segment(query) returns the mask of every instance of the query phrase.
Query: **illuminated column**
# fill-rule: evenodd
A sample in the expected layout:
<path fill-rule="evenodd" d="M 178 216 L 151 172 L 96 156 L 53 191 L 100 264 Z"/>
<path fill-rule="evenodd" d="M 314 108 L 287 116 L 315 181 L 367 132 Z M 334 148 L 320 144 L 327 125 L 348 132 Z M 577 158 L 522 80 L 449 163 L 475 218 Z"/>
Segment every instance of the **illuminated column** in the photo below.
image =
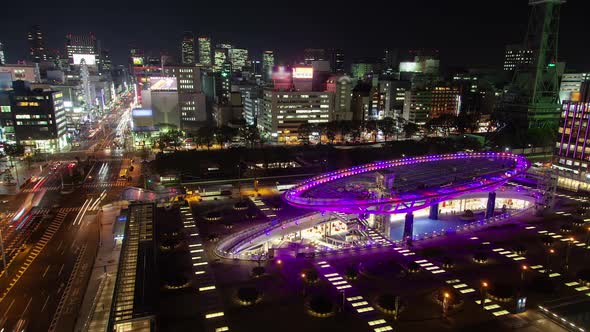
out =
<path fill-rule="evenodd" d="M 403 241 L 407 243 L 411 243 L 413 232 L 413 226 L 414 216 L 412 212 L 408 212 L 405 217 L 405 221 L 403 235 Z"/>
<path fill-rule="evenodd" d="M 494 213 L 495 206 L 496 194 L 493 190 L 492 192 L 489 192 L 488 198 L 486 211 L 485 218 L 489 218 L 493 217 Z"/>
<path fill-rule="evenodd" d="M 431 205 L 430 207 L 429 218 L 433 220 L 438 220 L 439 209 L 439 205 L 438 203 L 434 205 Z"/>

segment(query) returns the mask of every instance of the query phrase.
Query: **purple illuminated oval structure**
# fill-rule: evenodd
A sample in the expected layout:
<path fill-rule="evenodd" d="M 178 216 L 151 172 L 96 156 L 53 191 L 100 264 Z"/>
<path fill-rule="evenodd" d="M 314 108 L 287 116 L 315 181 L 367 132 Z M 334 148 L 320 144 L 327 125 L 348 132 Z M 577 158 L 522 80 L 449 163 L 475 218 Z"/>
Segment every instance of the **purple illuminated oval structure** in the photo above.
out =
<path fill-rule="evenodd" d="M 494 190 L 512 178 L 527 171 L 531 163 L 523 156 L 502 152 L 476 152 L 470 153 L 462 152 L 450 154 L 431 155 L 376 162 L 324 174 L 305 180 L 287 191 L 282 198 L 290 204 L 298 207 L 326 211 L 354 213 L 390 214 L 412 212 L 464 194 Z"/>

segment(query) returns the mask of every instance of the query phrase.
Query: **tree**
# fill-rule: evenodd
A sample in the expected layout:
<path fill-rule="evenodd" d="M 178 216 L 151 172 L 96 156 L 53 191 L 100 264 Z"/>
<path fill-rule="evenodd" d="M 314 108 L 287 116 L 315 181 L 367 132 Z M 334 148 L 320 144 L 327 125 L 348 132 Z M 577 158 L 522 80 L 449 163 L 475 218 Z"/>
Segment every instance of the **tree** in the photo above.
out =
<path fill-rule="evenodd" d="M 382 120 L 378 124 L 384 136 L 385 141 L 387 141 L 389 137 L 396 133 L 395 121 L 392 117 L 387 117 Z"/>
<path fill-rule="evenodd" d="M 261 136 L 257 126 L 253 125 L 247 125 L 249 126 L 242 127 L 240 130 L 240 134 L 243 138 L 245 140 L 249 143 L 251 147 L 253 147 L 255 143 L 260 141 Z"/>
<path fill-rule="evenodd" d="M 480 116 L 476 113 L 461 112 L 455 119 L 455 127 L 460 134 L 463 134 L 467 132 L 473 133 L 475 131 L 479 128 L 478 120 Z"/>
<path fill-rule="evenodd" d="M 183 132 L 177 129 L 173 129 L 168 131 L 167 136 L 168 140 L 168 144 L 173 147 L 175 151 L 183 144 Z"/>
<path fill-rule="evenodd" d="M 338 123 L 336 122 L 329 122 L 322 126 L 322 132 L 326 137 L 331 144 L 333 144 L 336 137 L 336 133 L 338 132 Z"/>
<path fill-rule="evenodd" d="M 373 135 L 373 141 L 376 142 L 377 140 L 377 133 L 378 129 L 379 129 L 376 121 L 374 120 L 370 120 L 366 122 L 365 126 L 365 130 L 368 134 L 369 132 L 372 137 Z"/>
<path fill-rule="evenodd" d="M 410 122 L 406 122 L 403 127 L 403 131 L 405 135 L 406 138 L 410 138 L 416 134 L 419 130 L 419 128 L 417 124 Z"/>
<path fill-rule="evenodd" d="M 313 127 L 310 123 L 306 122 L 301 124 L 298 128 L 298 139 L 301 143 L 305 144 L 309 144 L 309 137 L 313 131 Z"/>
<path fill-rule="evenodd" d="M 22 156 L 24 153 L 24 148 L 22 145 L 18 144 L 9 144 L 4 146 L 4 153 L 9 157 L 10 161 L 11 169 L 15 168 L 17 183 L 18 185 L 18 171 L 17 171 L 15 166 L 14 165 L 14 158 Z M 12 175 L 10 170 L 10 177 L 8 177 L 8 182 L 11 182 L 11 179 Z"/>
<path fill-rule="evenodd" d="M 208 151 L 212 145 L 215 135 L 214 137 L 214 132 L 213 128 L 208 126 L 204 126 L 199 128 L 196 134 L 197 136 L 198 143 L 201 145 L 205 145 L 207 147 Z"/>
<path fill-rule="evenodd" d="M 222 126 L 216 130 L 216 139 L 223 148 L 223 144 L 231 142 L 232 140 L 236 135 L 236 131 L 235 129 L 228 126 Z"/>

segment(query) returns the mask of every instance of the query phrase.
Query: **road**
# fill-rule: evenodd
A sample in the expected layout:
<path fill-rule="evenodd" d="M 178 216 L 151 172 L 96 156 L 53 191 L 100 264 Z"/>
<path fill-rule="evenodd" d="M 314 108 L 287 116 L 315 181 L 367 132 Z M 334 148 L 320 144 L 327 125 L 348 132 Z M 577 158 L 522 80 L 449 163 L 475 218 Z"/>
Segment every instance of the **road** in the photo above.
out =
<path fill-rule="evenodd" d="M 100 206 L 118 200 L 122 191 L 129 183 L 118 179 L 120 169 L 130 164 L 129 160 L 123 160 L 124 150 L 114 148 L 117 141 L 124 133 L 128 124 L 128 110 L 122 107 L 115 111 L 115 116 L 106 117 L 98 126 L 105 136 L 81 142 L 80 147 L 93 147 L 93 150 L 81 150 L 53 155 L 53 160 L 62 160 L 61 164 L 54 167 L 46 167 L 36 180 L 24 186 L 19 194 L 3 205 L 1 211 L 5 213 L 4 223 L 0 224 L 4 236 L 9 267 L 0 277 L 0 331 L 9 331 L 21 320 L 25 321 L 26 331 L 68 331 L 73 329 L 84 294 L 98 247 L 99 231 L 95 216 Z M 61 193 L 62 174 L 68 173 L 67 165 L 77 157 L 83 160 L 90 155 L 95 157 L 89 161 L 91 167 L 82 184 L 73 189 L 71 193 Z M 21 215 L 17 216 L 28 200 L 36 203 L 29 209 L 25 208 Z"/>

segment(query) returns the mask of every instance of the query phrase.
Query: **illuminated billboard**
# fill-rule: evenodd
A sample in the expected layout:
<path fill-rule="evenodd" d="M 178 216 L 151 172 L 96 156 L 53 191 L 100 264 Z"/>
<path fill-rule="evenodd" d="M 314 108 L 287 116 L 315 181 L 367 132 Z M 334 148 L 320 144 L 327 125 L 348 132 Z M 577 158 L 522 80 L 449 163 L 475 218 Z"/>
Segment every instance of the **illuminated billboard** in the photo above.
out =
<path fill-rule="evenodd" d="M 294 67 L 292 71 L 293 78 L 302 79 L 312 79 L 313 77 L 313 68 L 311 67 Z"/>
<path fill-rule="evenodd" d="M 421 72 L 423 71 L 422 67 L 422 63 L 418 62 L 400 62 L 399 68 L 400 72 Z"/>
<path fill-rule="evenodd" d="M 82 60 L 84 60 L 87 66 L 88 65 L 96 65 L 96 55 L 94 54 L 73 54 L 73 64 L 76 65 L 80 65 Z"/>
<path fill-rule="evenodd" d="M 143 57 L 132 57 L 132 61 L 133 65 L 138 65 L 142 66 L 144 63 Z"/>
<path fill-rule="evenodd" d="M 290 81 L 291 79 L 291 73 L 286 67 L 282 66 L 277 66 L 274 71 L 273 69 L 272 75 L 272 79 L 275 81 Z"/>
<path fill-rule="evenodd" d="M 132 116 L 135 117 L 150 117 L 153 115 L 153 111 L 150 109 L 133 109 L 132 112 Z"/>
<path fill-rule="evenodd" d="M 177 90 L 177 81 L 175 77 L 149 77 L 150 90 L 155 91 L 173 91 Z"/>

